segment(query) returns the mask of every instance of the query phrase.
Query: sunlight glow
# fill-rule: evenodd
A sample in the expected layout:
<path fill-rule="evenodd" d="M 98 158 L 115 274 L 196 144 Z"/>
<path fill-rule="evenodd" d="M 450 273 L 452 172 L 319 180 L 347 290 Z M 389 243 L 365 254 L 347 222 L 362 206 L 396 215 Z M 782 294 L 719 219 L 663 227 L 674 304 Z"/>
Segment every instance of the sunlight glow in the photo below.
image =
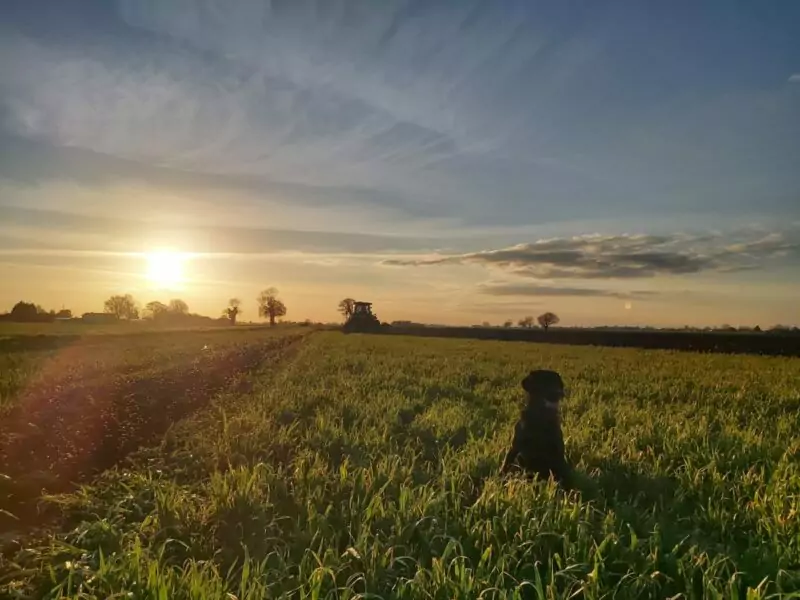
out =
<path fill-rule="evenodd" d="M 156 251 L 146 254 L 147 264 L 146 277 L 152 283 L 162 287 L 175 287 L 184 281 L 184 266 L 185 256 L 180 253 L 168 250 Z"/>

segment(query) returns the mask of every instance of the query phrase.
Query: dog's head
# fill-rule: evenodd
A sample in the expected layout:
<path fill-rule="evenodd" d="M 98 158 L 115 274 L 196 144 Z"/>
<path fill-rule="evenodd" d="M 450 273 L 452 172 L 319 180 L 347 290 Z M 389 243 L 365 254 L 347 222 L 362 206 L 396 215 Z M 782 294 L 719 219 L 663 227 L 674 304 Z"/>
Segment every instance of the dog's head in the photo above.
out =
<path fill-rule="evenodd" d="M 560 402 L 565 396 L 565 389 L 563 381 L 561 377 L 557 372 L 550 370 L 533 370 L 521 382 L 522 387 L 527 393 L 530 401 L 539 401 L 549 408 L 557 409 Z"/>

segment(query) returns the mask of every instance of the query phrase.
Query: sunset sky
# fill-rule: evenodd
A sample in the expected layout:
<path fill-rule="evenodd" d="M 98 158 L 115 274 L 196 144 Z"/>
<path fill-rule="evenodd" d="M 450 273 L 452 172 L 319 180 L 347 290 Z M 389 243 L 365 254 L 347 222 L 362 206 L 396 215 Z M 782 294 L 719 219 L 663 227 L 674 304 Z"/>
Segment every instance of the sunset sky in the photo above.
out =
<path fill-rule="evenodd" d="M 182 297 L 194 312 L 218 316 L 230 296 L 243 298 L 244 319 L 256 318 L 255 294 L 266 286 L 278 287 L 292 319 L 335 320 L 337 301 L 346 296 L 373 301 L 380 318 L 459 324 L 504 321 L 552 309 L 566 325 L 800 324 L 800 2 L 630 2 L 495 0 L 480 2 L 138 0 L 52 1 L 4 1 L 0 10 L 0 312 L 22 299 L 79 313 L 102 310 L 103 300 L 113 293 L 131 293 L 141 302 Z M 156 281 L 148 271 L 148 254 L 165 249 L 184 254 L 180 281 Z"/>

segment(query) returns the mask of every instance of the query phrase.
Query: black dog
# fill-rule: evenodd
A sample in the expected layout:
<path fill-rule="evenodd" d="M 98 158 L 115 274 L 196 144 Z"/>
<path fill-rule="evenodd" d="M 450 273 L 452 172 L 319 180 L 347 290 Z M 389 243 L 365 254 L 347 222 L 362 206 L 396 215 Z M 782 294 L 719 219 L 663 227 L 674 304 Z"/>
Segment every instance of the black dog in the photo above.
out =
<path fill-rule="evenodd" d="M 554 371 L 544 370 L 531 371 L 522 382 L 522 387 L 527 393 L 527 403 L 516 426 L 512 446 L 505 458 L 501 470 L 503 474 L 520 469 L 529 475 L 548 479 L 551 474 L 558 483 L 565 487 L 569 487 L 570 469 L 566 461 L 563 437 L 560 424 L 559 404 L 564 396 L 564 384 L 559 374 Z"/>

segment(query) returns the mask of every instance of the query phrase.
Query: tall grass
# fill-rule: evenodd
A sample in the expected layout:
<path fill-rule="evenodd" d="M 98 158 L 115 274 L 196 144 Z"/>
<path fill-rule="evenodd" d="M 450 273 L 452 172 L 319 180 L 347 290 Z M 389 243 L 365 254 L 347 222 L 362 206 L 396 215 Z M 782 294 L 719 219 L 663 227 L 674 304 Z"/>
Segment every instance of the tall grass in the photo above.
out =
<path fill-rule="evenodd" d="M 16 597 L 145 598 L 585 598 L 785 598 L 800 595 L 800 463 L 800 360 L 682 353 L 318 333 L 284 367 L 253 374 L 254 386 L 245 397 L 220 397 L 210 409 L 173 427 L 160 447 L 139 453 L 133 466 L 107 473 L 92 486 L 60 499 L 69 529 L 25 548 L 3 564 L 1 584 Z M 557 368 L 572 391 L 563 409 L 567 452 L 578 473 L 578 490 L 566 495 L 551 484 L 499 479 L 496 474 L 521 402 L 519 382 L 528 369 Z"/>

